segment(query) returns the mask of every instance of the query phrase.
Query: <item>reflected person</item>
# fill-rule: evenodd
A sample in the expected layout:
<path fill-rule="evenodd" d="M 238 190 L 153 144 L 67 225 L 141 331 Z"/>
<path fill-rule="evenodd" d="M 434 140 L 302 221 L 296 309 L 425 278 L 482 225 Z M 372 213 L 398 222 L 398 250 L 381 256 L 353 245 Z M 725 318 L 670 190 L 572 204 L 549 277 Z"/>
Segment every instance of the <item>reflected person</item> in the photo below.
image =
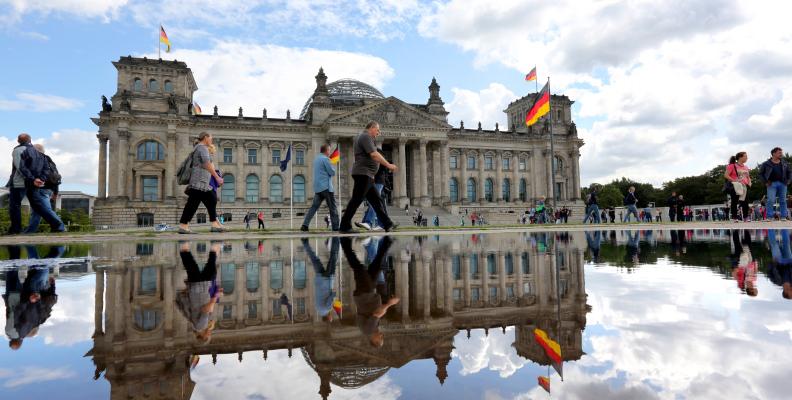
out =
<path fill-rule="evenodd" d="M 738 287 L 748 295 L 752 297 L 758 295 L 758 289 L 756 284 L 758 268 L 758 263 L 753 257 L 750 249 L 751 239 L 749 231 L 742 231 L 742 240 L 740 237 L 740 231 L 736 229 L 732 231 L 732 243 L 733 251 L 731 256 L 732 270 L 732 276 L 737 283 Z"/>
<path fill-rule="evenodd" d="M 220 243 L 212 242 L 207 262 L 201 270 L 190 251 L 190 242 L 182 242 L 180 246 L 179 253 L 188 278 L 185 280 L 186 288 L 178 293 L 176 302 L 179 309 L 189 322 L 196 338 L 203 344 L 209 343 L 215 323 L 212 315 L 216 304 L 223 293 L 223 289 L 217 285 L 216 279 L 217 273 L 217 255 L 221 249 Z"/>
<path fill-rule="evenodd" d="M 627 231 L 628 240 L 626 246 L 627 251 L 626 258 L 628 262 L 632 262 L 634 264 L 638 264 L 639 260 L 639 241 L 640 233 L 637 231 Z"/>
<path fill-rule="evenodd" d="M 782 286 L 782 296 L 786 299 L 792 299 L 792 250 L 790 250 L 790 232 L 787 228 L 780 230 L 769 230 L 768 235 L 772 257 L 772 261 L 768 269 L 768 276 L 773 283 Z M 777 238 L 780 234 L 780 245 Z"/>
<path fill-rule="evenodd" d="M 588 247 L 591 252 L 592 260 L 595 264 L 599 262 L 599 256 L 601 244 L 601 238 L 602 234 L 600 230 L 593 231 L 595 232 L 587 231 L 585 233 Z"/>
<path fill-rule="evenodd" d="M 379 322 L 389 308 L 399 302 L 399 297 L 386 298 L 386 285 L 377 279 L 387 259 L 387 255 L 392 242 L 390 237 L 386 236 L 381 242 L 374 258 L 368 266 L 361 263 L 352 247 L 352 240 L 347 237 L 341 238 L 341 245 L 347 260 L 354 272 L 355 286 L 353 297 L 357 311 L 356 319 L 358 327 L 373 347 L 381 347 L 384 342 L 384 335 L 379 329 Z"/>
<path fill-rule="evenodd" d="M 323 264 L 311 246 L 309 240 L 305 238 L 301 239 L 304 250 L 313 264 L 315 275 L 315 281 L 314 285 L 315 291 L 315 304 L 317 315 L 321 316 L 322 320 L 326 322 L 332 322 L 333 318 L 333 303 L 335 296 L 334 284 L 335 280 L 335 270 L 338 258 L 338 254 L 340 242 L 338 236 L 331 239 L 331 246 L 330 255 L 326 264 Z"/>

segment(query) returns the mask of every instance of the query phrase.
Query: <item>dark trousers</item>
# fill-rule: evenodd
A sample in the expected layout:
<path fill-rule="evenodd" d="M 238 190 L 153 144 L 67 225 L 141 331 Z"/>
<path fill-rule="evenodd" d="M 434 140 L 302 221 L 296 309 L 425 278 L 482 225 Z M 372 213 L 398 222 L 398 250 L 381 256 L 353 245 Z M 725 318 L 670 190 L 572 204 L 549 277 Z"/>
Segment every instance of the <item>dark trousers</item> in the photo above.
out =
<path fill-rule="evenodd" d="M 346 258 L 354 272 L 355 286 L 353 293 L 356 296 L 363 293 L 368 293 L 375 290 L 382 295 L 385 294 L 385 286 L 377 287 L 377 276 L 382 270 L 392 242 L 392 240 L 389 236 L 385 236 L 380 243 L 376 254 L 371 263 L 367 266 L 361 263 L 352 247 L 352 240 L 348 237 L 344 237 L 340 239 L 341 245 Z"/>
<path fill-rule="evenodd" d="M 258 229 L 263 229 L 265 228 L 263 219 L 258 219 Z"/>
<path fill-rule="evenodd" d="M 187 282 L 198 282 L 211 281 L 215 279 L 217 271 L 216 268 L 216 262 L 217 256 L 215 252 L 210 252 L 207 262 L 202 270 L 200 270 L 191 252 L 187 251 L 182 253 L 180 250 L 180 255 L 184 267 L 187 273 Z"/>
<path fill-rule="evenodd" d="M 381 226 L 386 229 L 390 228 L 393 224 L 386 211 L 380 196 L 375 188 L 374 179 L 365 175 L 352 175 L 354 183 L 353 192 L 341 219 L 339 229 L 343 231 L 351 229 L 351 221 L 360 205 L 365 199 L 369 204 L 374 210 Z"/>
<path fill-rule="evenodd" d="M 11 234 L 17 234 L 21 232 L 21 205 L 22 201 L 26 195 L 26 188 L 17 188 L 11 187 L 9 194 L 9 215 L 11 224 L 8 233 Z"/>
<path fill-rule="evenodd" d="M 730 213 L 732 219 L 746 219 L 750 217 L 748 204 L 746 195 L 746 200 L 740 201 L 738 196 L 733 190 L 729 193 L 730 199 Z M 738 217 L 738 205 L 742 212 L 742 217 Z"/>
<path fill-rule="evenodd" d="M 327 203 L 329 209 L 332 227 L 332 231 L 337 231 L 339 226 L 337 206 L 335 200 L 334 193 L 327 190 L 321 192 L 315 193 L 312 204 L 305 216 L 302 226 L 309 227 L 310 223 L 323 201 Z"/>
<path fill-rule="evenodd" d="M 214 191 L 202 191 L 194 189 L 187 189 L 188 199 L 179 222 L 186 225 L 190 222 L 197 211 L 199 204 L 203 203 L 207 210 L 210 222 L 213 222 L 217 220 L 216 209 L 217 199 Z"/>

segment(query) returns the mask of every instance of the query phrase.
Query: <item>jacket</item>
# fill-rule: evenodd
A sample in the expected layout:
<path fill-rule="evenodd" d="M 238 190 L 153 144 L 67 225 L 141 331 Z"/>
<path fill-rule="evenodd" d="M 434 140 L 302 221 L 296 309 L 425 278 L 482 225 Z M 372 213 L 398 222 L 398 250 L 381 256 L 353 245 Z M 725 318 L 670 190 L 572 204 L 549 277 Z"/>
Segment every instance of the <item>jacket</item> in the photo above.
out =
<path fill-rule="evenodd" d="M 21 155 L 21 160 L 19 166 L 19 171 L 25 179 L 26 185 L 32 185 L 35 179 L 39 179 L 46 182 L 49 175 L 49 164 L 45 156 L 37 150 L 33 146 L 28 144 L 25 150 Z"/>
<path fill-rule="evenodd" d="M 768 159 L 760 165 L 759 170 L 759 178 L 763 183 L 767 184 L 770 177 L 772 173 L 772 167 L 773 167 L 771 159 Z M 780 160 L 782 170 L 783 180 L 784 184 L 788 185 L 792 184 L 792 172 L 789 165 L 784 159 Z"/>

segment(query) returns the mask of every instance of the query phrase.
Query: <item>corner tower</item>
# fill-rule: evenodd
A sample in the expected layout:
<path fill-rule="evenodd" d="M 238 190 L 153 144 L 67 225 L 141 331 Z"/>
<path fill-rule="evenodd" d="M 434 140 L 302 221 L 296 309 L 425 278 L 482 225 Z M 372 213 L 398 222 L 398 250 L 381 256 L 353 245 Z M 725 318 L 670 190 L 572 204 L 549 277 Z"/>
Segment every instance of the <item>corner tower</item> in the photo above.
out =
<path fill-rule="evenodd" d="M 126 56 L 113 63 L 118 72 L 117 85 L 117 90 L 112 98 L 114 111 L 130 111 L 164 113 L 189 114 L 194 92 L 198 89 L 191 71 L 183 61 L 140 58 Z"/>

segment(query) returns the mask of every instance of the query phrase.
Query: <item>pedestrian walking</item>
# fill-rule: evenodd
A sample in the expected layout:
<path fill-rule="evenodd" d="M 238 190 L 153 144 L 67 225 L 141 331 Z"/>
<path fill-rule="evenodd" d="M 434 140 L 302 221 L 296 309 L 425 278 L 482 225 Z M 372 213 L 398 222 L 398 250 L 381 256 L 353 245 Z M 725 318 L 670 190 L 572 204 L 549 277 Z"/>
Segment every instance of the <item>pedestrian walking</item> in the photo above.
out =
<path fill-rule="evenodd" d="M 50 171 L 47 180 L 44 185 L 40 190 L 41 194 L 47 199 L 50 209 L 54 211 L 56 208 L 56 201 L 59 191 L 59 186 L 61 182 L 61 177 L 54 162 L 49 156 L 45 154 L 44 146 L 41 144 L 34 144 L 33 147 L 45 157 Z M 35 210 L 31 210 L 28 226 L 23 233 L 29 234 L 38 232 L 39 224 L 40 226 L 41 217 Z"/>
<path fill-rule="evenodd" d="M 211 223 L 211 232 L 227 232 L 218 219 L 216 210 L 217 200 L 216 194 L 210 185 L 211 178 L 215 179 L 219 186 L 223 185 L 223 180 L 216 170 L 208 148 L 212 143 L 213 138 L 208 132 L 199 133 L 198 139 L 192 152 L 189 156 L 191 158 L 190 163 L 192 169 L 189 182 L 185 191 L 188 197 L 180 219 L 179 234 L 189 234 L 194 232 L 189 229 L 189 224 L 201 203 L 205 206 Z"/>
<path fill-rule="evenodd" d="M 622 222 L 630 222 L 630 215 L 634 215 L 637 221 L 639 222 L 641 221 L 638 214 L 637 205 L 638 200 L 635 194 L 635 186 L 629 187 L 627 195 L 624 198 L 623 202 L 626 207 L 626 213 Z"/>
<path fill-rule="evenodd" d="M 10 222 L 9 234 L 17 234 L 21 233 L 21 204 L 26 195 L 25 179 L 20 170 L 21 155 L 28 147 L 32 146 L 31 141 L 31 137 L 26 133 L 21 133 L 17 138 L 18 145 L 12 151 L 12 164 L 11 175 L 5 186 L 9 191 L 9 203 L 8 207 Z"/>
<path fill-rule="evenodd" d="M 759 178 L 765 185 L 767 189 L 767 199 L 766 206 L 768 218 L 775 218 L 786 219 L 788 216 L 788 212 L 786 199 L 787 195 L 787 186 L 792 183 L 792 172 L 788 163 L 782 159 L 783 151 L 780 147 L 774 147 L 771 152 L 771 157 L 760 165 L 759 170 Z"/>
<path fill-rule="evenodd" d="M 354 161 L 352 169 L 353 191 L 340 222 L 339 231 L 343 233 L 354 233 L 351 221 L 360 205 L 365 198 L 373 208 L 380 223 L 388 233 L 398 226 L 388 217 L 381 200 L 374 187 L 374 177 L 378 169 L 378 165 L 382 165 L 392 172 L 397 171 L 397 166 L 389 162 L 376 150 L 375 139 L 380 133 L 379 123 L 371 120 L 366 126 L 365 131 L 361 133 L 355 138 L 353 147 Z"/>
<path fill-rule="evenodd" d="M 667 205 L 669 209 L 669 218 L 670 222 L 674 222 L 676 221 L 677 213 L 677 205 L 678 199 L 677 195 L 675 191 L 673 191 L 670 196 L 667 200 Z"/>
<path fill-rule="evenodd" d="M 371 205 L 367 203 L 367 209 L 361 222 L 356 222 L 355 225 L 366 230 L 382 230 L 383 228 L 379 223 L 376 216 L 376 213 Z M 383 209 L 387 214 L 387 204 L 383 196 L 383 190 L 384 190 L 387 178 L 387 168 L 379 164 L 378 170 L 374 177 L 374 187 L 378 195 L 382 200 Z M 381 152 L 381 149 L 376 149 L 380 152 Z"/>
<path fill-rule="evenodd" d="M 300 231 L 308 231 L 310 223 L 322 202 L 326 202 L 329 209 L 330 217 L 333 231 L 338 231 L 339 223 L 338 213 L 332 179 L 336 172 L 329 158 L 330 152 L 330 146 L 326 144 L 321 145 L 319 154 L 315 158 L 313 164 L 313 188 L 315 195 L 311 207 L 305 215 Z"/>
<path fill-rule="evenodd" d="M 260 209 L 257 215 L 258 227 L 257 229 L 262 230 L 260 229 L 265 229 L 264 220 L 264 212 L 261 210 Z"/>
<path fill-rule="evenodd" d="M 686 210 L 684 198 L 682 194 L 679 194 L 676 199 L 675 205 L 676 207 L 676 211 L 677 221 L 685 221 L 685 208 Z"/>
<path fill-rule="evenodd" d="M 47 222 L 50 226 L 51 232 L 61 232 L 65 231 L 65 226 L 60 218 L 51 207 L 50 199 L 52 191 L 44 187 L 48 184 L 59 184 L 60 178 L 56 170 L 52 170 L 46 156 L 30 144 L 29 137 L 23 152 L 20 155 L 18 170 L 24 178 L 25 195 L 28 199 L 30 203 L 31 211 L 37 214 Z M 58 181 L 50 179 L 51 175 Z"/>
<path fill-rule="evenodd" d="M 211 341 L 212 332 L 215 326 L 214 309 L 223 293 L 223 288 L 216 282 L 217 270 L 217 256 L 220 251 L 220 243 L 212 243 L 206 264 L 200 269 L 191 251 L 189 242 L 180 243 L 179 255 L 187 275 L 186 288 L 178 293 L 175 300 L 179 310 L 188 321 L 196 339 L 205 345 Z"/>
<path fill-rule="evenodd" d="M 245 223 L 245 229 L 248 230 L 250 229 L 250 216 L 247 212 L 243 218 L 243 222 Z"/>
<path fill-rule="evenodd" d="M 598 192 L 595 186 L 588 195 L 586 199 L 586 214 L 583 220 L 583 224 L 587 223 L 590 218 L 593 223 L 601 224 L 601 217 L 599 212 L 598 201 L 597 196 Z"/>
<path fill-rule="evenodd" d="M 750 174 L 750 168 L 745 165 L 748 159 L 747 152 L 739 152 L 735 155 L 731 156 L 723 177 L 727 180 L 725 192 L 730 196 L 730 213 L 731 219 L 735 222 L 750 220 L 747 197 L 748 188 L 752 185 Z M 738 206 L 740 211 L 738 214 Z"/>

